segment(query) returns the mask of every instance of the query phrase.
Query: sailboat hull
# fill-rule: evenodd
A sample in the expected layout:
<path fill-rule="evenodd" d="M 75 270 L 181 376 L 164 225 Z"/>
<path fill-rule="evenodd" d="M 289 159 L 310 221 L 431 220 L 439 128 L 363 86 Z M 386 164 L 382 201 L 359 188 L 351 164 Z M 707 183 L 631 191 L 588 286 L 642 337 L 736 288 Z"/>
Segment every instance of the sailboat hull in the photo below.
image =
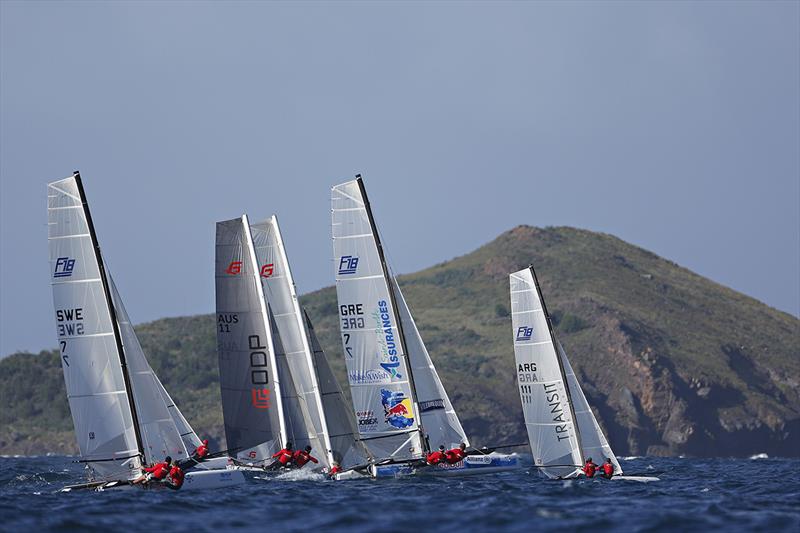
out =
<path fill-rule="evenodd" d="M 497 473 L 516 469 L 520 467 L 519 459 L 516 454 L 506 454 L 493 453 L 484 455 L 472 455 L 457 463 L 453 464 L 444 463 L 433 466 L 414 467 L 406 463 L 379 466 L 373 467 L 373 475 L 378 478 L 391 477 L 400 477 L 408 475 L 459 476 Z"/>
<path fill-rule="evenodd" d="M 240 471 L 232 470 L 198 470 L 185 473 L 184 483 L 179 491 L 187 491 L 231 487 L 245 483 L 244 475 Z M 60 492 L 71 492 L 81 490 L 94 490 L 98 491 L 119 490 L 171 490 L 164 483 L 153 483 L 145 485 L 134 485 L 127 481 L 112 481 L 110 482 L 93 482 L 63 487 Z"/>

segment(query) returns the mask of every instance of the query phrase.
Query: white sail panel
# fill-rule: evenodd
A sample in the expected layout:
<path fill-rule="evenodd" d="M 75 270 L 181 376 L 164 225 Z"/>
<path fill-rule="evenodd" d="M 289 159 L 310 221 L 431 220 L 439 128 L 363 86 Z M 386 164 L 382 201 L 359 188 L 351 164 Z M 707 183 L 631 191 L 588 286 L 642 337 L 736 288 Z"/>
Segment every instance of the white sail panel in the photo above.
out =
<path fill-rule="evenodd" d="M 406 346 L 414 380 L 414 386 L 425 435 L 429 442 L 429 449 L 436 449 L 442 444 L 448 449 L 459 446 L 462 442 L 469 446 L 469 441 L 439 377 L 400 289 L 396 279 L 392 277 L 399 314 L 405 336 Z"/>
<path fill-rule="evenodd" d="M 201 445 L 201 440 L 190 425 L 177 406 L 160 381 L 157 375 L 154 374 L 155 379 L 163 400 L 168 409 L 171 416 L 179 432 L 184 444 L 184 446 L 190 455 L 197 447 Z"/>
<path fill-rule="evenodd" d="M 181 461 L 189 456 L 178 429 L 160 392 L 160 384 L 144 354 L 110 272 L 107 271 L 106 276 L 110 289 L 118 323 L 137 415 L 147 464 L 153 464 L 168 456 Z"/>
<path fill-rule="evenodd" d="M 557 342 L 559 354 L 566 374 L 576 419 L 580 431 L 581 447 L 583 453 L 586 457 L 590 457 L 598 464 L 604 463 L 606 458 L 610 458 L 615 468 L 615 475 L 621 475 L 623 471 L 596 419 L 588 403 L 581 387 L 560 342 Z"/>
<path fill-rule="evenodd" d="M 316 370 L 324 413 L 327 422 L 332 452 L 332 460 L 338 462 L 343 469 L 366 464 L 370 461 L 370 454 L 362 442 L 358 440 L 358 430 L 355 424 L 352 412 L 336 379 L 314 331 L 313 326 L 307 314 L 305 314 L 305 319 Z"/>
<path fill-rule="evenodd" d="M 570 408 L 568 395 L 540 295 L 537 290 L 530 268 L 510 274 L 510 290 L 515 357 L 519 389 L 527 431 L 535 464 L 547 467 L 540 470 L 550 478 L 567 477 L 577 475 L 576 467 L 583 463 Z"/>
<path fill-rule="evenodd" d="M 330 466 L 330 445 L 313 363 L 294 284 L 275 216 L 268 220 L 251 226 L 251 233 L 258 263 L 259 273 L 264 295 L 275 322 L 282 350 L 278 355 L 284 357 L 296 391 L 291 401 L 284 402 L 285 408 L 290 410 L 286 417 L 294 415 L 298 420 L 294 445 L 299 448 L 304 440 L 317 451 L 315 455 L 326 468 Z M 283 387 L 285 398 L 287 388 Z"/>
<path fill-rule="evenodd" d="M 271 332 L 267 328 L 268 321 L 267 312 L 263 299 L 246 217 L 216 223 L 216 265 L 215 269 L 217 326 L 217 343 L 224 424 L 229 454 L 248 461 L 265 461 L 286 442 L 286 437 L 279 381 Z"/>
<path fill-rule="evenodd" d="M 334 256 L 334 267 L 339 308 L 339 321 L 352 399 L 360 434 L 375 459 L 390 457 L 399 459 L 419 457 L 423 451 L 418 429 L 418 415 L 412 393 L 406 361 L 398 331 L 397 315 L 391 303 L 391 297 L 363 196 L 358 181 L 354 180 L 332 188 L 332 225 Z"/>
<path fill-rule="evenodd" d="M 80 191 L 75 176 L 48 184 L 48 233 L 51 279 L 56 322 L 67 394 L 81 456 L 97 477 L 105 479 L 130 479 L 136 477 L 140 464 L 138 444 L 110 312 Z"/>

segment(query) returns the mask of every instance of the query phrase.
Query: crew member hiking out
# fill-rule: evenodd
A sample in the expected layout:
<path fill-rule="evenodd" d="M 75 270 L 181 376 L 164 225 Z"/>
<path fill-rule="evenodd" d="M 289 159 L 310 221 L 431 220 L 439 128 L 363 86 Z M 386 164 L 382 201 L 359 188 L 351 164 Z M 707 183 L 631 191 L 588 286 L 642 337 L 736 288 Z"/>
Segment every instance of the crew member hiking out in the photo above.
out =
<path fill-rule="evenodd" d="M 310 454 L 312 447 L 310 446 L 306 446 L 305 450 L 299 450 L 295 451 L 292 457 L 292 461 L 297 468 L 302 468 L 306 463 L 310 461 L 314 463 L 318 463 L 318 460 Z"/>
<path fill-rule="evenodd" d="M 160 481 L 166 478 L 168 474 L 172 460 L 170 456 L 167 456 L 164 461 L 155 464 L 149 467 L 143 467 L 142 470 L 144 474 L 133 481 L 132 484 L 139 484 L 155 480 Z"/>
<path fill-rule="evenodd" d="M 427 455 L 426 459 L 426 463 L 429 465 L 434 466 L 446 460 L 446 456 L 445 449 L 444 445 L 440 445 L 439 450 L 433 452 Z"/>
<path fill-rule="evenodd" d="M 610 458 L 606 458 L 605 462 L 603 464 L 600 468 L 602 477 L 607 479 L 611 479 L 614 474 L 615 468 Z"/>
<path fill-rule="evenodd" d="M 276 460 L 269 465 L 265 467 L 265 470 L 272 470 L 285 467 L 289 467 L 291 465 L 293 453 L 292 446 L 292 442 L 287 442 L 284 448 L 272 455 Z"/>
<path fill-rule="evenodd" d="M 466 444 L 462 442 L 458 448 L 454 448 L 445 452 L 445 459 L 448 464 L 453 464 L 457 463 L 462 460 L 467 456 L 466 449 Z"/>
<path fill-rule="evenodd" d="M 598 465 L 594 463 L 591 457 L 588 457 L 582 470 L 586 477 L 590 478 L 594 477 Z"/>
<path fill-rule="evenodd" d="M 180 466 L 178 460 L 173 460 L 171 468 L 168 475 L 167 486 L 174 490 L 178 490 L 182 487 L 184 480 L 184 473 Z"/>

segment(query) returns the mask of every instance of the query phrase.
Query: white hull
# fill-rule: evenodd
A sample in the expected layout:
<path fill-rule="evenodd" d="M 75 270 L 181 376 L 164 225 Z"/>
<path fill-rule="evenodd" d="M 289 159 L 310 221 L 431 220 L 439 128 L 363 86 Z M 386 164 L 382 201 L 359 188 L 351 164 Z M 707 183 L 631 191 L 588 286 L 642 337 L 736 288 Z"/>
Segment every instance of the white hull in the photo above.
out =
<path fill-rule="evenodd" d="M 198 470 L 187 472 L 184 479 L 184 485 L 178 490 L 187 491 L 231 487 L 245 483 L 244 475 L 240 471 L 214 469 L 216 470 Z M 172 490 L 163 483 L 156 482 L 147 484 L 134 485 L 127 481 L 114 481 L 105 483 L 89 483 L 64 487 L 60 492 L 70 492 L 89 489 L 98 491 L 117 490 Z"/>
<path fill-rule="evenodd" d="M 490 474 L 513 470 L 520 467 L 518 456 L 514 454 L 506 454 L 492 453 L 485 455 L 472 455 L 457 463 L 453 464 L 444 463 L 434 466 L 415 467 L 409 464 L 399 464 L 372 467 L 373 477 L 400 477 L 410 475 L 455 476 Z"/>
<path fill-rule="evenodd" d="M 632 476 L 618 475 L 620 476 L 615 476 L 611 478 L 611 480 L 630 481 L 648 483 L 646 482 L 660 481 L 660 477 L 650 476 Z"/>

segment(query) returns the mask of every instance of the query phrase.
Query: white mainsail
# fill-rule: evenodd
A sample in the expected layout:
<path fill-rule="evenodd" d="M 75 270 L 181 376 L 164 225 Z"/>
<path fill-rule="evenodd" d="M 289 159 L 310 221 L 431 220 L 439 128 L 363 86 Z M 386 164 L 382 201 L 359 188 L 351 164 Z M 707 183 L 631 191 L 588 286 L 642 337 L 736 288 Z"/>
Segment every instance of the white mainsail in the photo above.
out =
<path fill-rule="evenodd" d="M 54 307 L 67 392 L 81 456 L 96 476 L 103 479 L 131 479 L 137 476 L 143 460 L 153 462 L 167 455 L 182 459 L 188 456 L 185 431 L 193 433 L 180 412 L 169 397 L 144 356 L 118 292 L 104 265 L 79 176 L 77 172 L 71 177 L 48 184 L 48 234 Z"/>
<path fill-rule="evenodd" d="M 256 462 L 269 460 L 272 454 L 285 445 L 288 439 L 283 410 L 282 385 L 277 363 L 271 323 L 264 298 L 246 215 L 239 218 L 216 223 L 216 291 L 217 337 L 222 403 L 226 437 L 229 454 L 248 461 Z"/>
<path fill-rule="evenodd" d="M 304 436 L 295 435 L 294 445 L 298 448 L 303 447 L 307 440 L 312 448 L 319 451 L 316 455 L 325 467 L 330 467 L 332 450 L 313 363 L 311 350 L 306 334 L 301 311 L 277 222 L 274 216 L 268 220 L 250 227 L 259 270 L 259 275 L 265 297 L 272 314 L 280 340 L 287 367 L 296 389 L 296 394 L 290 402 L 285 402 L 285 407 L 298 415 L 298 425 L 305 428 Z"/>
<path fill-rule="evenodd" d="M 462 442 L 469 446 L 469 441 L 438 375 L 396 280 L 392 275 L 392 281 L 404 334 L 414 381 L 414 389 L 429 449 L 436 449 L 443 444 L 447 449 L 458 447 Z"/>
<path fill-rule="evenodd" d="M 589 406 L 563 349 L 555 337 L 533 267 L 510 274 L 510 289 L 515 356 L 519 388 L 526 426 L 535 463 L 546 476 L 553 478 L 575 477 L 587 455 L 599 461 L 606 457 L 611 458 L 618 475 L 622 471 Z"/>
<path fill-rule="evenodd" d="M 353 402 L 361 436 L 374 457 L 400 459 L 418 457 L 433 447 L 452 446 L 468 441 L 426 350 L 404 298 L 394 277 L 389 271 L 361 178 L 332 187 L 332 224 L 337 294 L 342 338 Z"/>

